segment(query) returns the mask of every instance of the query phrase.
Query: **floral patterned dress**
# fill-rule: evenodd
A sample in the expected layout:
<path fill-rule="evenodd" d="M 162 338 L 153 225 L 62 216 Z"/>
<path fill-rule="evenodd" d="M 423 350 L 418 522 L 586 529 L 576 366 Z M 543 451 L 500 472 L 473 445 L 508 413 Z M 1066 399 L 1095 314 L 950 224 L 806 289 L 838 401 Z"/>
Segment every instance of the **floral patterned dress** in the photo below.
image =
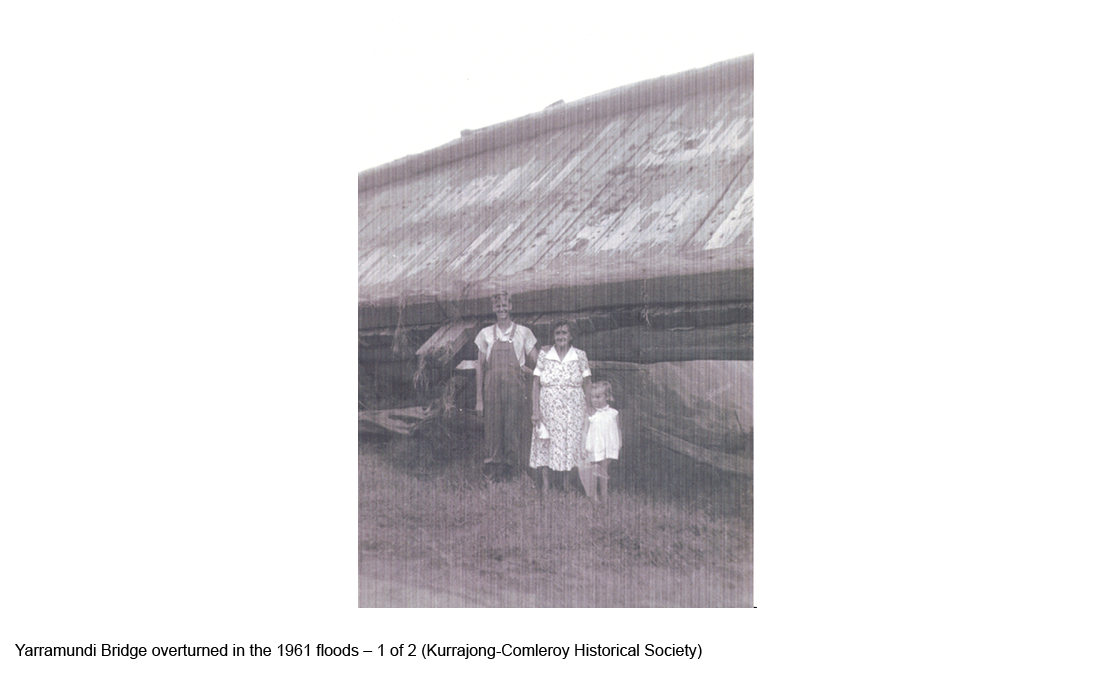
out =
<path fill-rule="evenodd" d="M 559 471 L 567 471 L 584 461 L 584 425 L 586 414 L 586 401 L 583 388 L 583 380 L 590 372 L 586 353 L 579 349 L 571 348 L 563 360 L 555 359 L 556 353 L 552 353 L 552 347 L 547 347 L 539 356 L 535 373 L 540 379 L 540 407 L 542 422 L 549 434 L 550 439 L 540 439 L 538 429 L 533 434 L 531 445 L 530 466 L 534 468 L 547 467 Z"/>

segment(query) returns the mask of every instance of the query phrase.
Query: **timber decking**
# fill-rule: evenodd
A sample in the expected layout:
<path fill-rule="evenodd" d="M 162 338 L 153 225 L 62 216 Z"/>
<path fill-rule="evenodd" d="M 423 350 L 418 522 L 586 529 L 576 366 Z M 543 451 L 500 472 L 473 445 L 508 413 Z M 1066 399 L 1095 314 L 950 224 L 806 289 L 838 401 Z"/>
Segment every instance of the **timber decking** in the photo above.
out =
<path fill-rule="evenodd" d="M 689 276 L 751 268 L 752 96 L 752 59 L 746 58 L 615 90 L 471 133 L 447 146 L 361 173 L 359 197 L 359 275 L 361 307 L 370 308 L 436 302 L 444 305 L 490 295 L 495 288 L 509 289 L 514 295 L 590 285 L 617 285 L 631 280 L 666 279 L 684 288 Z M 750 300 L 750 276 L 739 278 L 744 287 L 729 296 L 692 295 L 691 301 Z M 560 309 L 575 310 L 634 302 L 627 297 Z M 361 327 L 388 326 L 387 322 L 362 320 Z"/>

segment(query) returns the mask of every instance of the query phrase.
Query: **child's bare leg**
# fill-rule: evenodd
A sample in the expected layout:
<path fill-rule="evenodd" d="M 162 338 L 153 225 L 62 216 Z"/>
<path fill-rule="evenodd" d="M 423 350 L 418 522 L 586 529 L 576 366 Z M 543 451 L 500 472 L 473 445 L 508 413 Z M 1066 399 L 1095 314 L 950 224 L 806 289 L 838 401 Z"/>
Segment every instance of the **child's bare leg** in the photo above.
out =
<path fill-rule="evenodd" d="M 577 467 L 579 477 L 587 497 L 594 503 L 597 501 L 596 490 L 595 466 L 591 464 L 588 464 Z"/>
<path fill-rule="evenodd" d="M 544 466 L 539 468 L 539 470 L 541 477 L 540 500 L 544 502 L 546 500 L 547 492 L 549 488 L 549 468 Z"/>
<path fill-rule="evenodd" d="M 599 463 L 596 478 L 599 485 L 601 501 L 606 506 L 608 502 L 608 467 L 611 459 L 605 459 Z"/>

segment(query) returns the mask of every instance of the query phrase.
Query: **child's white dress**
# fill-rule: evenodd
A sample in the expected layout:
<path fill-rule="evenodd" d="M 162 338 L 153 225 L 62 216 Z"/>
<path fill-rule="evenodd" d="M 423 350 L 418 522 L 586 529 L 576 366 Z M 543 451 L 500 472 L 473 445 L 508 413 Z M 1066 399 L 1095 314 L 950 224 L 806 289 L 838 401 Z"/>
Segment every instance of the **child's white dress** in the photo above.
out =
<path fill-rule="evenodd" d="M 597 410 L 586 418 L 585 447 L 586 457 L 589 462 L 597 462 L 607 459 L 618 459 L 621 443 L 618 421 L 618 411 L 610 407 L 605 407 Z"/>

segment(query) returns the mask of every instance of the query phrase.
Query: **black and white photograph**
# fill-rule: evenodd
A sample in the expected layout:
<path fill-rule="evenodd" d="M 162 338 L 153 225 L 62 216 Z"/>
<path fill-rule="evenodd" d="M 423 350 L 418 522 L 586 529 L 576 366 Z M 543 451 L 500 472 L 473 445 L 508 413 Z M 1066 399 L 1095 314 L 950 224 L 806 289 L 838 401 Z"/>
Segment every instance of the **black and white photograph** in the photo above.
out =
<path fill-rule="evenodd" d="M 462 129 L 460 139 L 359 174 L 360 606 L 367 607 L 752 607 L 753 117 L 754 57 L 745 56 L 612 89 L 479 129 Z"/>
<path fill-rule="evenodd" d="M 1115 139 L 1111 23 L 1101 5 L 1070 0 L 1056 5 L 718 2 L 324 2 L 62 3 L 6 5 L 0 28 L 0 490 L 4 570 L 0 577 L 2 671 L 275 671 L 620 670 L 672 673 L 719 671 L 1114 671 L 1108 611 L 1115 598 L 1111 534 L 1115 355 L 1110 304 Z"/>

